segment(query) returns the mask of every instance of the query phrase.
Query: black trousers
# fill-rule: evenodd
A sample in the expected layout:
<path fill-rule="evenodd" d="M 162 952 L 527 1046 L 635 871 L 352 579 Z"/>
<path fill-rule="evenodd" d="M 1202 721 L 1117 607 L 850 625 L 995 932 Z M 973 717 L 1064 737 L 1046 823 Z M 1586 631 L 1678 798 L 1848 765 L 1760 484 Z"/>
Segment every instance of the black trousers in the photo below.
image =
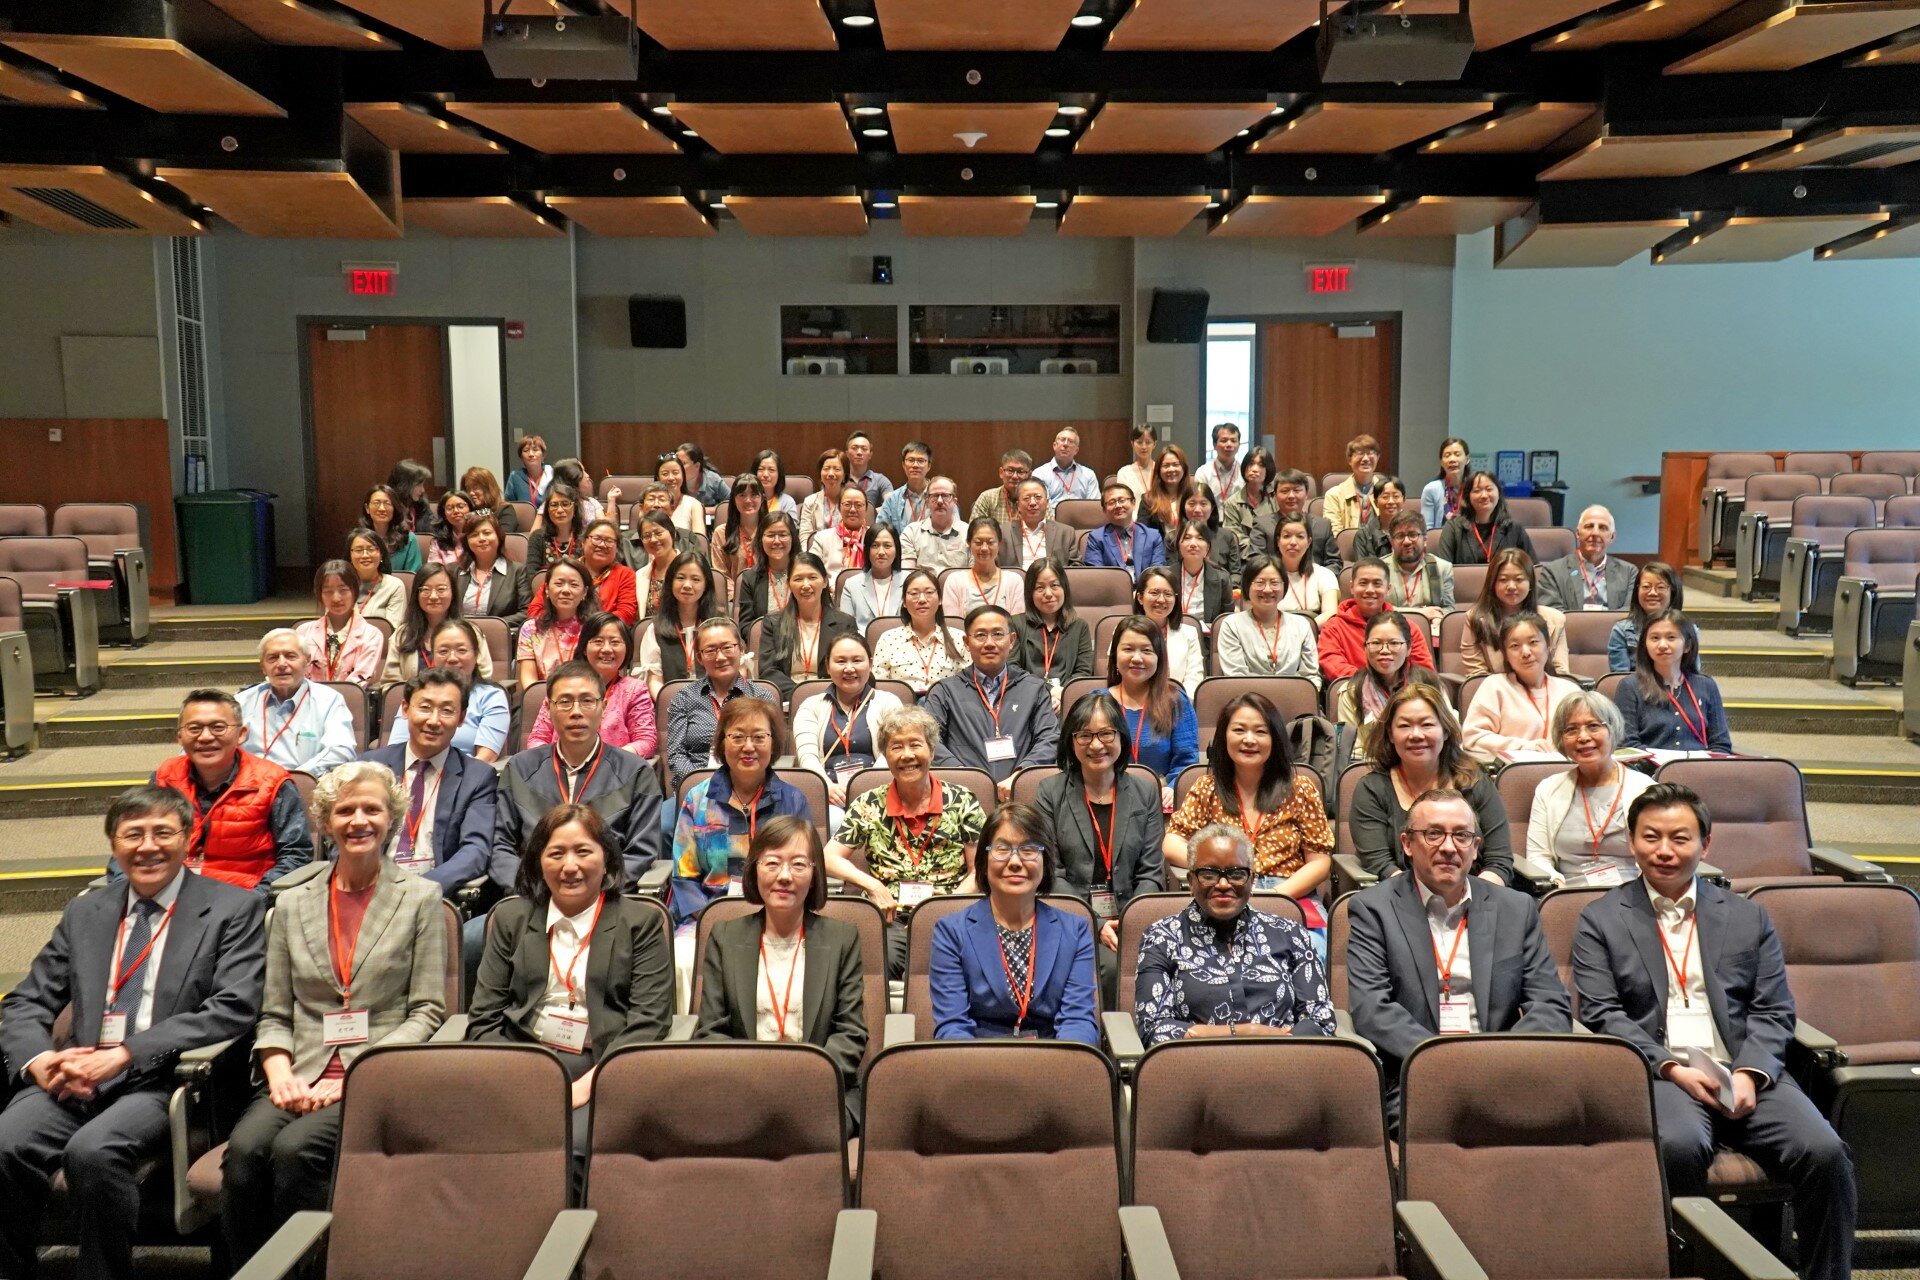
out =
<path fill-rule="evenodd" d="M 338 1104 L 300 1116 L 277 1107 L 263 1089 L 241 1117 L 230 1138 L 223 1163 L 222 1225 L 234 1266 L 243 1266 L 295 1212 L 328 1208 L 342 1113 Z"/>
<path fill-rule="evenodd" d="M 1654 1081 L 1656 1124 L 1672 1196 L 1706 1196 L 1707 1176 L 1716 1142 L 1737 1149 L 1792 1186 L 1795 1226 L 1799 1242 L 1800 1274 L 1806 1280 L 1849 1280 L 1857 1206 L 1857 1193 L 1850 1151 L 1804 1093 L 1790 1081 L 1782 1080 L 1758 1092 L 1755 1111 L 1737 1121 L 1701 1104 L 1671 1081 Z"/>
<path fill-rule="evenodd" d="M 167 1141 L 167 1090 L 157 1089 L 120 1090 L 90 1102 L 59 1102 L 28 1080 L 0 1114 L 0 1280 L 27 1280 L 34 1275 L 40 1221 L 54 1175 L 64 1172 L 79 1245 L 78 1280 L 124 1280 L 132 1274 L 132 1241 L 141 1201 L 135 1170 L 143 1160 L 164 1153 Z"/>

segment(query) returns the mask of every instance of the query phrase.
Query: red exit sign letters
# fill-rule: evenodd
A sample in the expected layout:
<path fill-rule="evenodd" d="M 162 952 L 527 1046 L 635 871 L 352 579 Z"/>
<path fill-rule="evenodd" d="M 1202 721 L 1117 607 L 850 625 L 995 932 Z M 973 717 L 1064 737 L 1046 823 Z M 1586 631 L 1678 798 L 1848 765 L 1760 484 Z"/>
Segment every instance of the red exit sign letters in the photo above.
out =
<path fill-rule="evenodd" d="M 353 296 L 393 296 L 396 291 L 397 265 L 392 263 L 342 262 L 342 269 L 348 293 Z"/>
<path fill-rule="evenodd" d="M 1305 268 L 1308 291 L 1313 294 L 1343 294 L 1352 291 L 1354 263 L 1327 263 L 1323 264 L 1307 264 Z"/>

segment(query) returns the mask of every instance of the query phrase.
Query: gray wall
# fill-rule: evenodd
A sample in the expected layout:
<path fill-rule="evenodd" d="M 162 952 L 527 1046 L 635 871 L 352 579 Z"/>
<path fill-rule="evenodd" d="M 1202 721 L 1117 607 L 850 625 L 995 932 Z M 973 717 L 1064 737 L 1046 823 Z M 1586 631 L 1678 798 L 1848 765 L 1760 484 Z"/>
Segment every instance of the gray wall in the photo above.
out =
<path fill-rule="evenodd" d="M 63 379 L 61 336 L 76 335 L 158 339 L 154 241 L 144 236 L 61 235 L 13 222 L 0 235 L 0 335 L 0 418 L 51 418 L 81 416 L 104 409 L 115 409 L 113 416 L 157 417 L 163 414 L 156 342 L 153 353 L 155 383 L 147 396 L 132 388 L 116 387 L 110 402 L 83 402 L 70 407 Z"/>

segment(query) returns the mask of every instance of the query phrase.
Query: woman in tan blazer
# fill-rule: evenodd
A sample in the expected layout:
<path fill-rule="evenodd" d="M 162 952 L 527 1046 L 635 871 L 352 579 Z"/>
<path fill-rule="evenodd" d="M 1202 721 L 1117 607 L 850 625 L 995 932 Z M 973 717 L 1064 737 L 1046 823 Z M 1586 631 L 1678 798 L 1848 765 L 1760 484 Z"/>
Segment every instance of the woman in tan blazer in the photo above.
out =
<path fill-rule="evenodd" d="M 310 800 L 310 820 L 334 849 L 328 869 L 278 897 L 269 932 L 265 990 L 254 1047 L 264 1087 L 236 1125 L 223 1160 L 222 1222 L 236 1266 L 251 1257 L 293 1212 L 327 1208 L 345 1074 L 354 1061 L 372 1046 L 424 1043 L 446 1018 L 446 930 L 438 887 L 397 867 L 387 855 L 408 811 L 407 795 L 387 767 L 369 762 L 350 762 L 325 775 Z"/>

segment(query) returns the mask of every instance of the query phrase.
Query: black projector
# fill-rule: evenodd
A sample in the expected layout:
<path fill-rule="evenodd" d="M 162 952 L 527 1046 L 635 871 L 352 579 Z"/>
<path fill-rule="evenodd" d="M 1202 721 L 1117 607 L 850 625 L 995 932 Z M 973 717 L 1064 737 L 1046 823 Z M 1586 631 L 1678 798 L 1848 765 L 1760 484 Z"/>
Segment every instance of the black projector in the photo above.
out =
<path fill-rule="evenodd" d="M 638 75 L 638 29 L 625 14 L 519 16 L 502 13 L 485 18 L 482 47 L 490 69 L 496 78 L 526 80 L 635 81 Z"/>
<path fill-rule="evenodd" d="M 1322 21 L 1317 42 L 1322 83 L 1392 83 L 1459 80 L 1474 49 L 1473 27 L 1463 2 L 1462 12 L 1439 14 L 1336 14 Z"/>

